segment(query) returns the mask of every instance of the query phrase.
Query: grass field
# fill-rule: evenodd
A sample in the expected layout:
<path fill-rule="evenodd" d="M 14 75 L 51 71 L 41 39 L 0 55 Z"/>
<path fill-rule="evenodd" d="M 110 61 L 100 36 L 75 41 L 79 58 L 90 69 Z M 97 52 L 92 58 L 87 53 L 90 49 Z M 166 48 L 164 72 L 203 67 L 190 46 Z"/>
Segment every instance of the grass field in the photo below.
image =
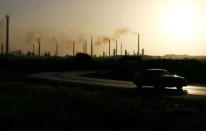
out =
<path fill-rule="evenodd" d="M 164 94 L 160 92 L 155 94 L 149 91 L 138 93 L 138 90 L 124 90 L 104 88 L 93 88 L 87 87 L 83 88 L 73 87 L 54 86 L 41 84 L 34 84 L 25 82 L 13 81 L 0 81 L 1 88 L 0 89 L 0 123 L 1 127 L 6 127 L 9 129 L 17 129 L 22 128 L 37 131 L 35 130 L 53 129 L 58 130 L 63 128 L 73 130 L 135 130 L 181 130 L 205 130 L 206 114 L 206 106 L 205 104 L 206 100 L 204 97 L 197 100 L 183 99 L 185 94 L 171 92 L 168 94 Z M 172 96 L 179 96 L 177 97 L 170 97 Z"/>

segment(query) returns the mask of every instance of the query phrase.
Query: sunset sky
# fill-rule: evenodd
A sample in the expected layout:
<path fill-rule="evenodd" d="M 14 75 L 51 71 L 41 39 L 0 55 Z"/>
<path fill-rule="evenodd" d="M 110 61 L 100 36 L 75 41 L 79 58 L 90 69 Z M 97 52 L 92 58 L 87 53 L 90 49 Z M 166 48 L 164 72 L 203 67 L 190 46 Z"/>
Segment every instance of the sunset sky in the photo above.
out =
<path fill-rule="evenodd" d="M 141 48 L 145 49 L 146 54 L 151 55 L 179 54 L 198 55 L 206 55 L 206 0 L 0 0 L 0 42 L 5 44 L 5 23 L 4 14 L 9 14 L 11 18 L 10 29 L 11 32 L 10 37 L 11 50 L 21 49 L 25 52 L 31 50 L 34 43 L 37 48 L 37 38 L 42 38 L 42 53 L 45 51 L 50 51 L 52 55 L 55 50 L 55 44 L 58 40 L 60 50 L 59 52 L 61 56 L 72 53 L 72 41 L 75 41 L 78 47 L 76 51 L 81 51 L 82 47 L 83 41 L 87 39 L 90 44 L 90 37 L 92 34 L 96 43 L 94 49 L 96 55 L 101 55 L 104 50 L 108 55 L 108 43 L 100 41 L 104 36 L 118 41 L 118 43 L 123 43 L 123 49 L 127 49 L 132 54 L 133 50 L 137 50 L 137 32 L 140 33 L 141 39 Z M 112 41 L 112 48 L 115 48 L 115 41 Z"/>

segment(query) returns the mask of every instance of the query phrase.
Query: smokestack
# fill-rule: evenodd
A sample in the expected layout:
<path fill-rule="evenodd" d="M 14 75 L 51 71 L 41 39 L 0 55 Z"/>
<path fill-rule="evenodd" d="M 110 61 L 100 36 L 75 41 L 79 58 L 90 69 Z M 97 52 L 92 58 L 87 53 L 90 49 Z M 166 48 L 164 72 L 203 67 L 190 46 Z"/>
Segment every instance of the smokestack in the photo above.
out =
<path fill-rule="evenodd" d="M 35 53 L 35 47 L 33 43 L 33 52 L 32 54 L 34 57 Z"/>
<path fill-rule="evenodd" d="M 125 57 L 127 54 L 127 50 L 125 48 Z"/>
<path fill-rule="evenodd" d="M 116 57 L 118 54 L 118 42 L 116 40 Z"/>
<path fill-rule="evenodd" d="M 134 49 L 133 53 L 134 57 L 136 55 L 135 51 Z"/>
<path fill-rule="evenodd" d="M 1 55 L 3 55 L 3 53 L 4 47 L 2 46 L 4 46 L 2 42 L 1 47 Z"/>
<path fill-rule="evenodd" d="M 87 41 L 85 41 L 85 52 L 87 55 Z"/>
<path fill-rule="evenodd" d="M 122 55 L 122 42 L 121 44 L 121 57 Z"/>
<path fill-rule="evenodd" d="M 103 57 L 107 56 L 106 55 L 104 51 L 103 53 Z"/>
<path fill-rule="evenodd" d="M 7 15 L 5 15 L 6 21 L 6 55 L 10 54 L 9 53 L 9 16 Z"/>
<path fill-rule="evenodd" d="M 75 42 L 73 42 L 73 56 L 75 56 Z"/>
<path fill-rule="evenodd" d="M 91 35 L 91 56 L 93 56 L 93 39 Z"/>
<path fill-rule="evenodd" d="M 138 32 L 138 51 L 137 55 L 140 55 L 140 34 Z"/>
<path fill-rule="evenodd" d="M 82 53 L 85 53 L 85 43 L 83 43 L 82 46 Z"/>
<path fill-rule="evenodd" d="M 38 55 L 41 56 L 41 39 L 40 38 L 36 39 L 38 40 L 39 47 L 38 51 Z"/>
<path fill-rule="evenodd" d="M 58 41 L 56 44 L 56 56 L 58 56 Z"/>
<path fill-rule="evenodd" d="M 111 56 L 111 41 L 109 39 L 109 56 Z"/>
<path fill-rule="evenodd" d="M 143 48 L 142 50 L 142 56 L 146 55 L 145 54 L 145 50 Z"/>
<path fill-rule="evenodd" d="M 113 49 L 113 56 L 117 55 L 116 54 L 116 49 Z"/>

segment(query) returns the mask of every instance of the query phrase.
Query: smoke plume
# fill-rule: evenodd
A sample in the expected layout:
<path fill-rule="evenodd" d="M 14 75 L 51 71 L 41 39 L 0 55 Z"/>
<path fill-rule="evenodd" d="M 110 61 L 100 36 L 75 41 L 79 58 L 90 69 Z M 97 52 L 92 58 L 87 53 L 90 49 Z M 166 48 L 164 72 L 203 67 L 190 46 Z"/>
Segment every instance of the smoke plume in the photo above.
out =
<path fill-rule="evenodd" d="M 138 33 L 133 31 L 130 29 L 126 27 L 122 27 L 124 28 L 119 28 L 115 30 L 113 34 L 112 33 L 111 37 L 99 36 L 96 38 L 95 37 L 96 41 L 95 39 L 95 44 L 98 45 L 104 44 L 109 42 L 109 40 L 117 41 L 121 36 L 128 35 L 129 34 L 134 35 L 138 35 Z"/>

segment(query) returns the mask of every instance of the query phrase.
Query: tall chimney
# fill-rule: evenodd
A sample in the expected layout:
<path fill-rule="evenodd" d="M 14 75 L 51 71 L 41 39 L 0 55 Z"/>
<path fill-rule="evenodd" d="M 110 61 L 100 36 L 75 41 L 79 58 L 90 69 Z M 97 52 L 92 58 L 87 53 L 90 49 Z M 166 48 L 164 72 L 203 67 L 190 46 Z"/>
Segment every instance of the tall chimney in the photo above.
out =
<path fill-rule="evenodd" d="M 34 57 L 35 53 L 35 47 L 33 43 L 33 52 L 32 54 Z"/>
<path fill-rule="evenodd" d="M 93 39 L 91 35 L 91 56 L 93 56 Z"/>
<path fill-rule="evenodd" d="M 142 50 L 142 56 L 146 55 L 145 54 L 145 50 L 143 48 Z"/>
<path fill-rule="evenodd" d="M 85 52 L 87 55 L 87 41 L 85 41 Z"/>
<path fill-rule="evenodd" d="M 38 55 L 41 56 L 41 39 L 40 38 L 36 39 L 38 40 L 39 49 L 38 50 Z"/>
<path fill-rule="evenodd" d="M 126 48 L 125 50 L 125 56 L 128 55 Z"/>
<path fill-rule="evenodd" d="M 121 57 L 122 55 L 122 42 L 121 44 Z"/>
<path fill-rule="evenodd" d="M 138 32 L 138 51 L 137 55 L 140 55 L 140 34 Z"/>
<path fill-rule="evenodd" d="M 116 40 L 116 57 L 118 54 L 118 42 Z"/>
<path fill-rule="evenodd" d="M 56 44 L 56 56 L 58 56 L 58 41 Z"/>
<path fill-rule="evenodd" d="M 6 21 L 6 55 L 10 54 L 9 53 L 9 16 L 7 15 L 5 15 Z"/>
<path fill-rule="evenodd" d="M 73 42 L 73 56 L 75 56 L 75 42 Z"/>
<path fill-rule="evenodd" d="M 82 46 L 82 53 L 85 53 L 85 43 L 83 43 Z"/>
<path fill-rule="evenodd" d="M 3 55 L 3 53 L 4 47 L 2 46 L 4 46 L 2 42 L 1 47 L 1 55 Z"/>
<path fill-rule="evenodd" d="M 113 56 L 116 56 L 116 49 L 113 49 Z"/>
<path fill-rule="evenodd" d="M 103 53 L 103 57 L 107 56 L 106 55 L 104 51 Z"/>
<path fill-rule="evenodd" d="M 111 41 L 109 39 L 109 56 L 111 56 Z"/>

